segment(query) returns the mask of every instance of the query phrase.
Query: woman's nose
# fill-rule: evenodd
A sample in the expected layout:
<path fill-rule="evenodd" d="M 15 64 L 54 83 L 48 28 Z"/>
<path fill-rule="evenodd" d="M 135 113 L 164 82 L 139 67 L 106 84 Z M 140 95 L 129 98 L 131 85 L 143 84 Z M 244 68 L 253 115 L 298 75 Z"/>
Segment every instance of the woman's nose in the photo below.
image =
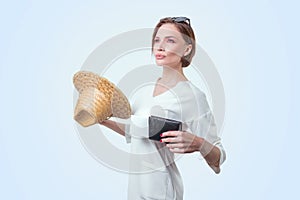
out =
<path fill-rule="evenodd" d="M 160 47 L 156 50 L 160 51 L 164 51 L 164 49 Z"/>
<path fill-rule="evenodd" d="M 157 50 L 160 51 L 164 51 L 165 49 L 165 45 L 164 41 L 162 41 L 158 43 L 157 46 Z"/>

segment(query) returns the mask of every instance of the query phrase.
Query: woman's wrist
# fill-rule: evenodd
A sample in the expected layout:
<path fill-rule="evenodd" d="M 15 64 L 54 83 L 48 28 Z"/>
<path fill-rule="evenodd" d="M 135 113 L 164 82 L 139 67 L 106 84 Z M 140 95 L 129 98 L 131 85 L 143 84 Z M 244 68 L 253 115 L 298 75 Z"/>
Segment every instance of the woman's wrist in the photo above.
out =
<path fill-rule="evenodd" d="M 204 141 L 204 139 L 200 137 L 196 137 L 196 142 L 197 140 L 196 144 L 197 143 L 196 147 L 196 151 L 199 151 L 201 154 L 201 149 L 203 145 Z"/>
<path fill-rule="evenodd" d="M 202 137 L 201 143 L 200 150 L 199 150 L 203 157 L 210 166 L 212 166 L 219 167 L 220 157 L 220 152 L 219 148 L 213 145 L 204 139 Z"/>
<path fill-rule="evenodd" d="M 199 146 L 198 150 L 205 159 L 209 161 L 211 159 L 206 159 L 209 157 L 213 154 L 215 154 L 215 146 L 210 143 L 203 138 L 199 137 L 198 138 L 198 142 Z"/>
<path fill-rule="evenodd" d="M 107 127 L 110 123 L 110 120 L 102 120 L 104 121 L 99 122 L 101 121 L 98 121 L 99 124 Z"/>

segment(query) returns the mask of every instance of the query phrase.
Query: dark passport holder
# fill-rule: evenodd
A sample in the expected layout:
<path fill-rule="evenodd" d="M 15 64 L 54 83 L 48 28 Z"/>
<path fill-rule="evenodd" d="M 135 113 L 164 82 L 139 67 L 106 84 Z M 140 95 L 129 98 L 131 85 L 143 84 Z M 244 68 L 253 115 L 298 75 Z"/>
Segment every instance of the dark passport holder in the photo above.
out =
<path fill-rule="evenodd" d="M 149 119 L 148 123 L 149 127 L 149 139 L 159 141 L 162 139 L 160 136 L 161 133 L 168 131 L 181 131 L 182 129 L 182 122 L 171 119 L 164 118 L 155 116 L 150 116 Z"/>

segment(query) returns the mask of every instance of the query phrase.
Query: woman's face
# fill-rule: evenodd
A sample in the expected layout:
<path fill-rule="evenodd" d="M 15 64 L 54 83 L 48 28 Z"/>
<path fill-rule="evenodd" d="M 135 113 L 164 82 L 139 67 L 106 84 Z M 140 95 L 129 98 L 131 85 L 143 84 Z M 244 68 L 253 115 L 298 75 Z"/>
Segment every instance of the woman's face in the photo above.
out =
<path fill-rule="evenodd" d="M 181 67 L 181 59 L 183 56 L 188 54 L 190 49 L 188 49 L 191 45 L 187 45 L 182 36 L 180 32 L 179 32 L 174 24 L 167 23 L 167 24 L 162 25 L 158 30 L 156 35 L 154 39 L 153 51 L 155 56 L 157 66 L 166 66 L 170 67 L 175 68 Z"/>

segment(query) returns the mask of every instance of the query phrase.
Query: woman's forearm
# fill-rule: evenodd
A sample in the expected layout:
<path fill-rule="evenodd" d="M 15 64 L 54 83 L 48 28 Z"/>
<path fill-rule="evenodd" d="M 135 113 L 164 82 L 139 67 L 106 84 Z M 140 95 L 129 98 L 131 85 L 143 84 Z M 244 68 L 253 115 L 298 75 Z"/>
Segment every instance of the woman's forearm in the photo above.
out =
<path fill-rule="evenodd" d="M 198 137 L 200 146 L 199 150 L 202 155 L 205 159 L 207 163 L 211 166 L 216 173 L 219 173 L 220 171 L 220 158 L 221 154 L 220 149 L 216 146 L 213 145 L 204 139 L 203 138 L 199 138 Z"/>
<path fill-rule="evenodd" d="M 125 124 L 120 123 L 110 120 L 106 120 L 100 123 L 100 124 L 105 126 L 105 127 L 109 128 L 114 131 L 118 133 L 123 136 L 125 136 Z"/>

